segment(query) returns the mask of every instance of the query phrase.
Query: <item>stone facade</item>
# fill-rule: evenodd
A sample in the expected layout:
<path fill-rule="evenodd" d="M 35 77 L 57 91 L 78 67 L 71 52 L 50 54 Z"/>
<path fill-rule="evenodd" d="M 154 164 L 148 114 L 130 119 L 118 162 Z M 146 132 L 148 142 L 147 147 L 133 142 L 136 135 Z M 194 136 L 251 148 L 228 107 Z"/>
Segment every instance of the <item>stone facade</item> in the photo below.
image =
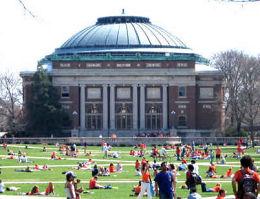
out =
<path fill-rule="evenodd" d="M 145 136 L 156 136 L 160 134 L 169 135 L 174 132 L 181 136 L 207 136 L 214 135 L 223 129 L 223 101 L 222 76 L 217 70 L 198 70 L 197 64 L 207 62 L 204 58 L 196 54 L 177 38 L 161 28 L 150 23 L 149 18 L 130 16 L 114 16 L 110 17 L 99 18 L 95 25 L 73 36 L 52 54 L 45 57 L 39 64 L 48 64 L 53 85 L 58 89 L 61 97 L 60 102 L 73 118 L 73 125 L 69 128 L 73 130 L 73 135 L 84 136 L 97 136 L 101 134 L 106 137 L 115 132 L 118 136 L 132 136 L 136 135 Z M 23 79 L 25 103 L 30 100 L 30 78 L 34 73 L 20 73 Z"/>

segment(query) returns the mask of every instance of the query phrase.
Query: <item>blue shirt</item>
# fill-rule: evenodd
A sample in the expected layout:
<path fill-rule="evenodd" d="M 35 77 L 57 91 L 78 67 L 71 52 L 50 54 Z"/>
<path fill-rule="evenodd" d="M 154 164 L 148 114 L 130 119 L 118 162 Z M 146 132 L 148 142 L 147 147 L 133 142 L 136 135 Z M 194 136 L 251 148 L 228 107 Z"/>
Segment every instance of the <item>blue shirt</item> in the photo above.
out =
<path fill-rule="evenodd" d="M 161 172 L 157 174 L 154 180 L 156 181 L 154 182 L 157 182 L 159 187 L 159 191 L 162 193 L 167 194 L 173 193 L 172 181 L 173 175 L 171 172 Z"/>

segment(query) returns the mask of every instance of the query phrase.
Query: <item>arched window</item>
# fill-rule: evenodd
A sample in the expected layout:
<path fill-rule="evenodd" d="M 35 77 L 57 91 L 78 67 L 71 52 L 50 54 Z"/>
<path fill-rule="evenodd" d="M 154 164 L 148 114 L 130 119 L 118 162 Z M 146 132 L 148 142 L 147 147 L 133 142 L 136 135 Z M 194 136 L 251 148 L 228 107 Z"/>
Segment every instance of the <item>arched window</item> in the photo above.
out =
<path fill-rule="evenodd" d="M 148 106 L 147 104 L 146 117 L 146 129 L 153 130 L 158 130 L 162 128 L 161 125 L 161 105 L 157 104 L 149 104 Z"/>
<path fill-rule="evenodd" d="M 98 104 L 94 103 L 93 104 L 89 104 L 87 105 L 86 116 L 87 121 L 86 128 L 89 130 L 101 130 L 102 126 L 102 104 Z"/>
<path fill-rule="evenodd" d="M 132 108 L 131 104 L 121 103 L 116 105 L 116 128 L 120 130 L 128 130 L 132 129 Z"/>
<path fill-rule="evenodd" d="M 187 123 L 186 125 L 186 117 L 184 116 L 179 116 L 178 121 L 178 126 L 182 127 L 186 127 Z"/>

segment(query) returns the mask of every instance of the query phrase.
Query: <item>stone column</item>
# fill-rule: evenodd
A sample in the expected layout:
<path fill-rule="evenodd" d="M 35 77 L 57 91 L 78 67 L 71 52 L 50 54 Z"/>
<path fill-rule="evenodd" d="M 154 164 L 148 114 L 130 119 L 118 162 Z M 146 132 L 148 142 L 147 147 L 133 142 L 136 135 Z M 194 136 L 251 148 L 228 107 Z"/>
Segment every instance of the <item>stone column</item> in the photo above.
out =
<path fill-rule="evenodd" d="M 115 130 L 115 85 L 110 85 L 110 128 L 111 130 Z"/>
<path fill-rule="evenodd" d="M 85 130 L 85 123 L 86 119 L 84 118 L 86 117 L 85 113 L 86 115 L 85 110 L 85 85 L 80 85 L 80 128 L 81 130 Z"/>
<path fill-rule="evenodd" d="M 138 129 L 138 106 L 137 102 L 138 104 L 137 97 L 137 86 L 135 83 L 133 86 L 132 84 L 133 90 L 133 129 L 136 130 Z"/>
<path fill-rule="evenodd" d="M 106 130 L 104 131 L 108 130 L 108 99 L 107 86 L 105 83 L 103 86 L 103 130 Z"/>
<path fill-rule="evenodd" d="M 140 130 L 144 130 L 145 128 L 145 85 L 140 85 Z"/>
<path fill-rule="evenodd" d="M 167 111 L 168 107 L 167 92 L 167 85 L 163 85 L 163 128 L 164 130 L 168 128 L 168 109 Z"/>

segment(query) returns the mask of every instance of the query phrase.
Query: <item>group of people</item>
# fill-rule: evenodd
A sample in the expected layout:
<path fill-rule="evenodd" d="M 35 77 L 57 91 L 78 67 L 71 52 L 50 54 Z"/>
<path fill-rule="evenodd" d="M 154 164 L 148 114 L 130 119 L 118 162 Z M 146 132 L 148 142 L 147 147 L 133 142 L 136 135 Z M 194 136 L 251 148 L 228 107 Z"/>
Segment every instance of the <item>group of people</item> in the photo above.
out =
<path fill-rule="evenodd" d="M 154 167 L 147 162 L 143 161 L 142 162 L 136 161 L 135 167 L 141 166 L 141 180 L 133 189 L 134 194 L 139 199 L 143 198 L 143 195 L 147 194 L 148 199 L 151 199 L 153 195 L 157 195 L 161 199 L 176 199 L 181 198 L 176 196 L 176 177 L 177 171 L 173 165 L 162 162 L 160 166 L 160 172 L 155 172 L 153 181 L 150 174 L 150 169 Z M 257 172 L 253 166 L 253 159 L 249 155 L 245 155 L 240 159 L 241 169 L 235 172 L 232 178 L 232 188 L 236 199 L 256 199 L 258 194 L 260 191 L 260 176 Z M 189 199 L 198 199 L 202 198 L 200 194 L 197 193 L 197 186 L 200 185 L 202 192 L 216 192 L 217 194 L 216 199 L 225 199 L 226 192 L 221 185 L 221 183 L 216 183 L 215 187 L 208 187 L 199 174 L 197 166 L 193 159 L 192 163 L 187 166 L 186 178 L 185 185 L 180 187 L 189 190 L 189 195 L 186 197 Z M 230 173 L 232 169 L 231 167 L 226 175 L 226 177 L 231 177 Z"/>

